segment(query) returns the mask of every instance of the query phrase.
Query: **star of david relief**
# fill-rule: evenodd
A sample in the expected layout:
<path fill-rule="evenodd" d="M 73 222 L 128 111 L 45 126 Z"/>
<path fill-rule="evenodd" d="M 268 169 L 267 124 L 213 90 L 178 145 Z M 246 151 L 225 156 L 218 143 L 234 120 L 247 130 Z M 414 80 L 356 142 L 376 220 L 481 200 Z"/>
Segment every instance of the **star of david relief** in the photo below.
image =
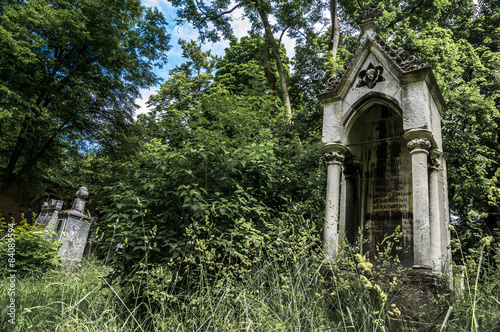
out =
<path fill-rule="evenodd" d="M 358 75 L 360 79 L 360 80 L 356 87 L 361 87 L 366 86 L 371 89 L 375 86 L 377 82 L 385 81 L 384 77 L 382 75 L 383 71 L 383 67 L 381 66 L 375 66 L 371 63 L 369 63 L 368 67 L 365 69 L 360 71 Z"/>

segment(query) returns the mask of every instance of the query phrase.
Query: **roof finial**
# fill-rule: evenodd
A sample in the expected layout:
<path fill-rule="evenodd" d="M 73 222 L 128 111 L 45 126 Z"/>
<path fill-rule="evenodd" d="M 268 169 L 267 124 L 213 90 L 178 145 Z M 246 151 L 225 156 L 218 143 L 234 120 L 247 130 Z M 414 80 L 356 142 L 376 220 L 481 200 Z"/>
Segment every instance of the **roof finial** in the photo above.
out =
<path fill-rule="evenodd" d="M 355 22 L 360 25 L 361 29 L 365 34 L 370 31 L 375 29 L 374 19 L 382 16 L 383 10 L 382 6 L 377 6 L 372 3 L 367 3 L 355 17 Z"/>

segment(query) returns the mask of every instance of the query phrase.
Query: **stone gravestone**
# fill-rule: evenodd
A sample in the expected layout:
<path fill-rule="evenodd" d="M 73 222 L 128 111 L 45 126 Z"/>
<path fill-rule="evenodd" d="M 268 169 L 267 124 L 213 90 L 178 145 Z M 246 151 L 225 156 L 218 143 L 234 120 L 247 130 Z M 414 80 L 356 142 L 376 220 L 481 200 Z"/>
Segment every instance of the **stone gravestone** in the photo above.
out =
<path fill-rule="evenodd" d="M 341 78 L 329 78 L 324 90 L 317 96 L 324 105 L 323 140 L 325 146 L 328 174 L 327 178 L 326 217 L 324 232 L 324 246 L 326 255 L 333 260 L 342 241 L 356 243 L 360 229 L 365 240 L 360 250 L 373 258 L 377 245 L 398 228 L 402 234 L 402 250 L 392 253 L 399 256 L 402 265 L 412 269 L 407 276 L 416 283 L 435 283 L 439 272 L 450 273 L 449 265 L 451 258 L 449 249 L 450 237 L 448 229 L 449 216 L 446 169 L 442 151 L 441 116 L 446 108 L 445 103 L 432 70 L 420 61 L 419 57 L 413 56 L 403 59 L 403 49 L 388 44 L 377 35 L 373 19 L 382 14 L 382 9 L 369 3 L 355 19 L 362 29 L 359 46 Z"/>
<path fill-rule="evenodd" d="M 85 199 L 88 198 L 88 192 L 86 187 L 81 187 L 76 193 L 73 205 L 71 209 L 60 212 L 58 218 L 58 225 L 56 229 L 57 236 L 62 243 L 62 245 L 59 249 L 59 254 L 63 259 L 63 264 L 69 267 L 72 267 L 81 260 L 86 244 L 91 224 L 91 218 L 84 211 L 86 202 Z"/>
<path fill-rule="evenodd" d="M 48 238 L 54 238 L 60 241 L 62 245 L 59 249 L 59 254 L 63 259 L 63 264 L 69 267 L 73 267 L 82 257 L 86 244 L 91 224 L 91 219 L 84 211 L 86 202 L 85 200 L 88 196 L 88 192 L 86 187 L 81 187 L 76 193 L 76 197 L 71 209 L 62 211 L 63 201 L 52 199 L 48 202 L 43 202 L 42 210 L 36 221 L 37 225 L 45 229 L 45 236 Z"/>

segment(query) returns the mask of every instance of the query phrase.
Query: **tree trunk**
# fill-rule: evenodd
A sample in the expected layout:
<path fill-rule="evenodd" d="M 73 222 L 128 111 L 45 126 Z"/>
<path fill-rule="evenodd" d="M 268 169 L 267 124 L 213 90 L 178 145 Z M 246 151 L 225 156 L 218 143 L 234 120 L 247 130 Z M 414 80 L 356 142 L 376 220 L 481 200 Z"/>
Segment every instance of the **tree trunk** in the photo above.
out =
<path fill-rule="evenodd" d="M 290 123 L 292 119 L 292 113 L 290 100 L 287 83 L 285 72 L 281 59 L 279 51 L 278 46 L 273 36 L 270 24 L 268 20 L 267 14 L 262 6 L 258 6 L 258 11 L 265 29 L 265 34 L 266 42 L 269 42 L 273 56 L 276 62 L 279 75 L 284 105 L 285 107 L 286 117 Z"/>
<path fill-rule="evenodd" d="M 334 64 L 336 63 L 336 58 L 339 44 L 340 32 L 339 22 L 337 10 L 337 0 L 330 0 L 330 13 L 332 24 L 332 28 L 331 35 L 329 43 L 329 51 Z M 334 72 L 327 72 L 326 79 L 333 76 Z"/>
<path fill-rule="evenodd" d="M 14 173 L 16 166 L 27 141 L 27 119 L 24 119 L 20 130 L 13 150 L 8 164 L 5 168 L 0 183 L 0 194 L 6 191 L 14 181 L 17 176 Z"/>
<path fill-rule="evenodd" d="M 26 138 L 20 133 L 14 152 L 3 176 L 0 181 L 0 195 L 4 193 L 18 178 L 32 168 L 39 159 L 45 154 L 48 149 L 52 146 L 57 134 L 55 134 L 49 138 L 38 152 L 34 156 L 29 158 L 29 160 L 26 160 L 22 168 L 16 173 L 13 172 L 19 160 L 20 155 L 23 148 L 26 142 Z"/>
<path fill-rule="evenodd" d="M 273 115 L 275 116 L 279 113 L 276 105 L 276 98 L 277 80 L 275 74 L 269 68 L 270 58 L 271 60 L 270 52 L 271 46 L 264 33 L 265 48 L 263 50 L 263 65 L 265 74 L 269 89 L 272 95 L 274 103 L 273 104 Z"/>

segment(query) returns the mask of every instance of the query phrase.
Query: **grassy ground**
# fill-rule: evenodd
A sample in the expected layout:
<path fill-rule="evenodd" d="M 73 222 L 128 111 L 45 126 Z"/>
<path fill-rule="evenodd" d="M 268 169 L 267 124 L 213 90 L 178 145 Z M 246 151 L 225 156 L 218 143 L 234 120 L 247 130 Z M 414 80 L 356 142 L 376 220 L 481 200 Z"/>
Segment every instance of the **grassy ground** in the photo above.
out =
<path fill-rule="evenodd" d="M 391 302 L 391 292 L 377 293 L 374 280 L 371 289 L 364 279 L 356 276 L 335 275 L 327 281 L 323 278 L 325 267 L 310 260 L 291 265 L 288 270 L 278 269 L 274 262 L 264 262 L 240 280 L 216 275 L 214 271 L 198 271 L 197 278 L 187 281 L 185 290 L 173 289 L 175 275 L 168 271 L 161 272 L 169 277 L 160 282 L 155 278 L 155 291 L 151 292 L 151 286 L 143 289 L 122 288 L 107 283 L 105 277 L 110 270 L 97 260 L 92 258 L 84 261 L 80 270 L 71 272 L 59 271 L 39 276 L 18 276 L 16 283 L 16 324 L 10 324 L 7 313 L 9 282 L 4 277 L 0 282 L 0 331 L 7 331 L 344 331 L 390 331 L 399 317 L 396 305 Z M 500 331 L 500 320 L 499 283 L 492 281 L 487 284 L 476 283 L 475 273 L 469 273 L 471 285 L 466 287 L 463 296 L 429 326 L 422 329 L 432 331 Z M 133 300 L 147 293 L 149 297 L 140 303 Z M 396 329 L 409 331 L 414 329 L 408 325 Z"/>

